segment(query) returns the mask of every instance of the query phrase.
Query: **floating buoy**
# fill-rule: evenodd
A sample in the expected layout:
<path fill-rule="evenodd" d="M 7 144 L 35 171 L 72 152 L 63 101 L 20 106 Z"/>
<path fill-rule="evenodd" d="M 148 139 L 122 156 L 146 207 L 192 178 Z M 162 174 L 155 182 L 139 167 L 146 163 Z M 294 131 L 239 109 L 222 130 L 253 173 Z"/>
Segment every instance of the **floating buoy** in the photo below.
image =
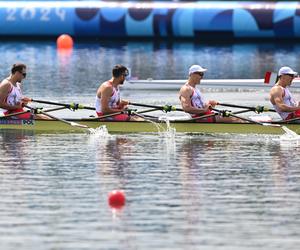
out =
<path fill-rule="evenodd" d="M 73 48 L 73 40 L 71 36 L 66 34 L 64 34 L 60 35 L 57 39 L 57 48 L 60 49 L 69 49 Z"/>
<path fill-rule="evenodd" d="M 120 190 L 113 190 L 113 191 L 109 193 L 108 198 L 109 205 L 111 208 L 118 209 L 122 208 L 125 204 L 125 195 L 124 191 Z"/>

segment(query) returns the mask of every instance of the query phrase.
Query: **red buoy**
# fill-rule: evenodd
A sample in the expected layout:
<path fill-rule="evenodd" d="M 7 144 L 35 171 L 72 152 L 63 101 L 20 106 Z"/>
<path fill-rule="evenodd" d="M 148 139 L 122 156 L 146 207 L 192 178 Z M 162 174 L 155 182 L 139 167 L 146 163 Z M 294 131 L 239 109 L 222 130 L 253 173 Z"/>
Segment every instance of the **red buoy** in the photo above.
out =
<path fill-rule="evenodd" d="M 57 41 L 57 48 L 60 49 L 69 49 L 73 48 L 73 40 L 71 36 L 66 34 L 63 34 L 58 37 L 56 43 Z"/>
<path fill-rule="evenodd" d="M 126 198 L 125 200 L 125 195 L 124 191 L 120 190 L 113 190 L 113 191 L 109 193 L 108 197 L 108 201 L 111 208 L 119 209 L 123 207 L 125 204 Z"/>

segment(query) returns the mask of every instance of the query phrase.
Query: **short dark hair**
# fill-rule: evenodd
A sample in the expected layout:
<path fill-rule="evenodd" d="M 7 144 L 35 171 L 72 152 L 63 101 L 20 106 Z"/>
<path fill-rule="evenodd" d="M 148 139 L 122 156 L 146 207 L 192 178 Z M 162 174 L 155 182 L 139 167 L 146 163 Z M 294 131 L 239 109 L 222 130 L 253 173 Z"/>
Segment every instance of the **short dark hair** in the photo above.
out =
<path fill-rule="evenodd" d="M 127 73 L 128 73 L 128 69 L 124 66 L 120 64 L 118 64 L 114 66 L 112 70 L 112 73 L 113 77 L 120 77 L 122 74 Z"/>
<path fill-rule="evenodd" d="M 16 63 L 15 65 L 14 63 L 11 69 L 11 73 L 14 74 L 16 72 L 22 72 L 24 68 L 25 69 L 26 69 L 26 65 L 22 63 Z"/>

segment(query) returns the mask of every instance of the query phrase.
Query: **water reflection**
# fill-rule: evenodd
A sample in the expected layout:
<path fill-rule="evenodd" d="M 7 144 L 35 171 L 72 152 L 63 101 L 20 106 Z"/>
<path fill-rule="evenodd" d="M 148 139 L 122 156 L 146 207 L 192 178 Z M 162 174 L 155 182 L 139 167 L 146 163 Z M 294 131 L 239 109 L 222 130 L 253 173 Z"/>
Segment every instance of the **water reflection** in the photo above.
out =
<path fill-rule="evenodd" d="M 1 129 L 0 132 L 0 151 L 1 153 L 0 162 L 2 166 L 10 166 L 11 164 L 15 167 L 20 168 L 24 167 L 24 164 L 28 155 L 28 153 L 26 149 L 26 143 L 32 140 L 32 136 L 34 136 L 34 131 L 10 130 Z"/>
<path fill-rule="evenodd" d="M 241 43 L 225 44 L 219 43 L 167 42 L 153 42 L 146 41 L 136 42 L 130 41 L 124 42 L 120 41 L 108 42 L 82 42 L 78 41 L 75 45 L 71 54 L 63 55 L 57 52 L 55 41 L 47 41 L 31 42 L 26 41 L 13 43 L 5 42 L 0 42 L 0 53 L 3 65 L 0 70 L 0 75 L 5 76 L 8 67 L 16 61 L 24 61 L 28 66 L 28 80 L 25 87 L 25 92 L 30 96 L 45 96 L 64 97 L 77 95 L 93 97 L 99 82 L 105 81 L 111 74 L 111 67 L 118 63 L 124 64 L 132 69 L 132 75 L 140 79 L 183 79 L 187 78 L 187 70 L 190 65 L 195 63 L 203 65 L 209 69 L 206 75 L 207 79 L 230 78 L 263 78 L 266 71 L 275 70 L 282 66 L 282 58 L 286 58 L 283 64 L 298 68 L 297 57 L 300 51 L 300 45 L 296 43 L 291 44 L 279 43 Z M 147 57 L 147 64 L 143 63 Z M 227 61 L 231 62 L 229 68 Z"/>
<path fill-rule="evenodd" d="M 129 139 L 125 137 L 119 136 L 112 136 L 108 134 L 102 137 L 101 139 L 97 140 L 93 139 L 93 146 L 96 153 L 95 157 L 97 170 L 100 177 L 102 180 L 102 176 L 109 176 L 114 177 L 114 182 L 117 185 L 112 189 L 124 189 L 124 179 L 129 170 L 128 166 L 128 162 L 126 161 L 126 157 L 131 154 L 131 147 L 134 146 L 134 142 Z"/>
<path fill-rule="evenodd" d="M 154 249 L 170 248 L 175 249 L 194 249 L 201 245 L 206 249 L 215 249 L 221 245 L 228 249 L 282 249 L 287 245 L 291 250 L 299 237 L 299 184 L 299 148 L 288 148 L 273 140 L 272 136 L 264 136 L 177 134 L 173 137 L 154 134 L 123 134 L 111 135 L 106 133 L 96 136 L 84 134 L 48 135 L 37 135 L 18 133 L 5 134 L 1 130 L 0 137 L 2 158 L 0 171 L 2 206 L 0 204 L 0 237 L 5 246 L 13 243 L 22 245 L 22 241 L 33 249 L 39 249 L 40 244 L 32 241 L 37 237 L 46 244 L 45 249 L 76 247 L 89 248 L 96 245 L 101 248 Z M 107 193 L 114 189 L 125 189 L 127 202 L 122 212 L 118 215 L 112 214 L 107 203 Z M 14 167 L 22 164 L 28 168 L 17 173 Z M 285 237 L 289 240 L 278 240 Z"/>

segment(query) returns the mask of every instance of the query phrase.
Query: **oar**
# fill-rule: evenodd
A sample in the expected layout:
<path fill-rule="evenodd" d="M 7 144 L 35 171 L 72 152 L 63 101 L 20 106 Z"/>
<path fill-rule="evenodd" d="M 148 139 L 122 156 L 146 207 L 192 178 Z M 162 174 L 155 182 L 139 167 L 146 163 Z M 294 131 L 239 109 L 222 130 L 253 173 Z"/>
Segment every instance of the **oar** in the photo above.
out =
<path fill-rule="evenodd" d="M 290 118 L 292 119 L 278 121 L 278 123 L 291 123 L 297 121 L 299 121 L 300 119 L 300 117 L 296 117 L 294 118 Z"/>
<path fill-rule="evenodd" d="M 267 123 L 255 121 L 244 117 L 238 116 L 231 112 L 225 111 L 225 114 L 223 111 L 223 115 L 227 116 L 227 117 L 231 116 L 236 118 L 239 119 L 246 121 L 250 123 L 252 123 L 264 126 L 278 127 L 282 127 L 281 125 L 277 124 Z M 212 108 L 214 109 L 213 110 L 217 112 L 222 113 L 222 111 L 217 109 Z"/>
<path fill-rule="evenodd" d="M 129 105 L 144 107 L 153 108 L 159 110 L 166 111 L 164 112 L 177 111 L 184 111 L 183 109 L 177 108 L 173 106 L 169 105 L 159 106 L 146 104 L 136 103 L 130 102 Z"/>
<path fill-rule="evenodd" d="M 75 110 L 80 109 L 96 110 L 95 109 L 94 107 L 85 106 L 81 104 L 73 103 L 68 104 L 55 102 L 42 100 L 31 99 L 32 102 L 34 102 L 46 104 L 52 105 L 63 106 L 67 108 Z"/>
<path fill-rule="evenodd" d="M 122 114 L 124 114 L 124 112 L 122 111 L 118 112 L 117 112 L 109 114 L 96 117 L 95 117 L 90 120 L 99 120 L 111 117 Z"/>
<path fill-rule="evenodd" d="M 272 112 L 276 112 L 276 110 L 267 108 L 268 107 L 260 106 L 252 107 L 239 105 L 223 103 L 218 103 L 218 105 L 228 107 L 237 108 L 241 108 L 246 109 L 257 112 L 257 113 L 268 112 L 268 111 Z"/>
<path fill-rule="evenodd" d="M 22 115 L 23 114 L 30 113 L 33 108 L 28 109 L 30 110 L 26 110 L 21 112 L 17 112 L 9 114 L 2 116 L 0 116 L 0 119 L 3 119 L 8 118 L 14 116 Z M 54 108 L 45 110 L 45 112 L 50 112 L 59 110 L 67 108 L 65 107 L 57 107 L 59 108 Z"/>
<path fill-rule="evenodd" d="M 57 120 L 72 126 L 82 128 L 89 128 L 88 126 L 74 122 L 70 122 L 61 118 L 51 115 L 46 112 L 41 110 L 42 109 L 36 109 L 36 110 L 33 108 L 29 106 L 26 105 L 24 106 L 32 110 L 33 110 L 38 114 L 44 114 L 44 115 L 49 117 L 55 120 Z"/>
<path fill-rule="evenodd" d="M 1 116 L 0 115 L 0 119 L 3 119 L 8 118 L 14 116 L 20 115 L 32 112 L 29 110 L 25 110 L 27 111 L 18 112 L 5 115 Z"/>
<path fill-rule="evenodd" d="M 146 113 L 154 111 L 157 111 L 157 108 L 152 108 L 150 109 L 143 110 L 139 111 L 134 112 L 136 113 Z"/>
<path fill-rule="evenodd" d="M 91 118 L 88 120 L 99 120 L 112 117 L 118 115 L 128 113 L 129 115 L 131 114 L 136 115 L 134 114 L 139 114 L 149 112 L 156 110 L 158 109 L 155 109 L 151 108 L 151 109 L 140 111 L 133 110 L 129 109 L 127 109 L 123 111 L 113 113 L 109 114 L 96 117 Z"/>
<path fill-rule="evenodd" d="M 216 109 L 214 110 L 218 112 L 215 113 L 204 115 L 201 116 L 188 119 L 187 121 L 193 121 L 207 118 L 219 115 L 220 113 L 229 112 L 231 111 L 226 111 L 216 110 Z M 252 110 L 240 110 L 242 111 L 238 111 L 231 113 L 234 114 L 238 114 L 248 112 Z"/>
<path fill-rule="evenodd" d="M 247 110 L 244 110 L 233 112 L 235 114 L 239 114 L 249 112 L 254 110 L 249 109 L 245 109 Z"/>
<path fill-rule="evenodd" d="M 44 110 L 44 112 L 51 112 L 60 110 L 68 108 L 66 107 L 55 107 L 57 108 L 53 108 Z"/>

